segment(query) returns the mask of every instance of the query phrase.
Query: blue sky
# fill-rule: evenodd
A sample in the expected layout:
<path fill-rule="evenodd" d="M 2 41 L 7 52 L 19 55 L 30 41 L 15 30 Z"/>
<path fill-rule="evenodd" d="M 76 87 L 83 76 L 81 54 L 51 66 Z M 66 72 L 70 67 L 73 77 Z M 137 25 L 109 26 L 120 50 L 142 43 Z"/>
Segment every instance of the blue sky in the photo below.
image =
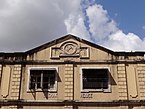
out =
<path fill-rule="evenodd" d="M 72 34 L 84 39 L 85 39 L 94 43 L 115 51 L 145 51 L 145 11 L 144 13 L 145 7 L 145 0 L 112 0 L 0 0 L 0 51 L 8 52 L 25 51 L 38 46 L 42 44 L 53 40 L 67 34 Z"/>
<path fill-rule="evenodd" d="M 96 2 L 104 6 L 102 7 L 107 10 L 110 17 L 116 21 L 118 25 L 118 27 L 124 31 L 125 33 L 132 32 L 136 34 L 142 38 L 144 38 L 145 36 L 145 29 L 144 31 L 143 26 L 145 26 L 145 11 L 144 13 L 145 7 L 145 0 L 138 0 L 140 1 L 136 0 L 96 0 Z"/>

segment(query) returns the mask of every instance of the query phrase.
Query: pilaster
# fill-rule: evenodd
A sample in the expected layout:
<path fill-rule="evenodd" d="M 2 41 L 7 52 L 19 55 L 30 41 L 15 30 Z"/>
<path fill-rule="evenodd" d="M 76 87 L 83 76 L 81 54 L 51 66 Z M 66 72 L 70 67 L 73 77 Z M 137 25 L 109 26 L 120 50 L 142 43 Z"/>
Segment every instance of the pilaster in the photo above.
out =
<path fill-rule="evenodd" d="M 145 64 L 138 64 L 137 70 L 138 74 L 139 87 L 140 93 L 140 98 L 141 100 L 145 100 Z"/>
<path fill-rule="evenodd" d="M 127 85 L 126 80 L 127 82 L 126 77 L 127 79 L 126 75 L 125 64 L 118 64 L 117 71 L 118 69 L 118 83 L 119 95 L 119 99 L 122 100 L 127 100 Z"/>
<path fill-rule="evenodd" d="M 11 90 L 12 88 L 11 93 L 11 99 L 18 99 L 19 98 L 19 94 L 20 90 L 19 92 L 20 85 L 21 73 L 21 65 L 14 65 L 14 67 L 12 77 L 12 85 Z"/>
<path fill-rule="evenodd" d="M 66 64 L 65 67 L 64 71 L 65 69 L 65 100 L 69 100 L 69 101 L 73 100 L 73 64 Z M 64 109 L 73 109 L 73 106 L 71 105 L 67 105 L 67 103 L 64 107 Z"/>

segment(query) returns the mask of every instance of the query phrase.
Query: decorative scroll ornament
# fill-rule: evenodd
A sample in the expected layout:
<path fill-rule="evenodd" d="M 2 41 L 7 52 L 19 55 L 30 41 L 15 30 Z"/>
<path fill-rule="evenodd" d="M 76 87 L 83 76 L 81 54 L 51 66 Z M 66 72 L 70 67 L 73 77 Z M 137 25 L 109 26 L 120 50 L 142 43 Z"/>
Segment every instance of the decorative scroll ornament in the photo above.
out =
<path fill-rule="evenodd" d="M 66 57 L 76 57 L 85 58 L 89 58 L 89 48 L 87 47 L 80 47 L 77 43 L 72 41 L 69 41 L 64 43 L 59 47 L 55 47 L 51 48 L 51 58 L 55 58 Z"/>
<path fill-rule="evenodd" d="M 66 43 L 62 48 L 62 49 L 64 53 L 65 56 L 65 54 L 68 55 L 72 55 L 76 54 L 78 49 L 77 50 L 78 47 L 76 46 L 78 45 L 72 42 L 69 43 Z"/>

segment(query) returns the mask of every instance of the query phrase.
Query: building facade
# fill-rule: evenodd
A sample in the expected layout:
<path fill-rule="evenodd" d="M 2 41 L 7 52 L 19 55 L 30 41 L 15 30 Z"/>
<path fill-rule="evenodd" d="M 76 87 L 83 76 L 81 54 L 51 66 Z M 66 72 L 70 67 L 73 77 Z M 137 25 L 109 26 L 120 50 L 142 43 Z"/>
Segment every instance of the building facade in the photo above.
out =
<path fill-rule="evenodd" d="M 0 108 L 3 109 L 145 109 L 145 63 L 144 56 L 145 52 L 115 52 L 72 35 L 67 35 L 60 38 L 33 49 L 25 52 L 15 53 L 0 53 Z"/>

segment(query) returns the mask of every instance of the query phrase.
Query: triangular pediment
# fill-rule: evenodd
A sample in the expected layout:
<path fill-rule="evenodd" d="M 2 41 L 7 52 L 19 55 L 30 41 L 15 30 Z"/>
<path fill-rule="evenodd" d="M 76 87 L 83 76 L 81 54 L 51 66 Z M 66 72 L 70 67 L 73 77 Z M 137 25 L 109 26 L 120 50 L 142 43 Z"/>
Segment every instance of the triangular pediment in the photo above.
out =
<path fill-rule="evenodd" d="M 132 57 L 137 56 L 144 56 L 145 52 L 115 52 L 108 49 L 99 45 L 95 44 L 83 39 L 73 35 L 69 34 L 64 36 L 49 42 L 30 50 L 26 51 L 27 52 L 4 53 L 0 53 L 0 55 L 1 59 L 10 60 L 8 59 L 15 60 L 19 60 L 19 61 L 23 59 L 25 60 L 42 61 L 50 61 L 48 62 L 55 61 L 65 61 L 69 60 L 78 61 L 96 61 L 94 62 L 101 61 L 106 61 L 111 60 L 109 61 L 120 59 L 118 58 L 124 59 L 125 57 L 132 56 Z"/>
<path fill-rule="evenodd" d="M 32 60 L 44 60 L 48 59 L 52 60 L 52 59 L 69 58 L 73 58 L 84 59 L 95 60 L 99 59 L 104 60 L 109 58 L 106 56 L 112 57 L 110 56 L 114 54 L 114 52 L 110 50 L 96 44 L 90 42 L 86 40 L 80 38 L 76 36 L 72 35 L 68 34 L 70 35 L 67 35 L 52 41 L 37 47 L 33 49 L 26 52 L 27 55 L 34 55 L 30 57 L 36 57 Z"/>
<path fill-rule="evenodd" d="M 29 54 L 30 52 L 30 54 L 33 53 L 37 52 L 44 49 L 48 47 L 54 46 L 56 44 L 65 42 L 70 39 L 75 40 L 88 45 L 96 48 L 110 53 L 112 53 L 114 52 L 104 47 L 98 45 L 90 42 L 86 40 L 73 35 L 69 34 L 64 36 L 49 42 L 41 45 L 37 47 L 27 51 L 25 52 Z"/>

